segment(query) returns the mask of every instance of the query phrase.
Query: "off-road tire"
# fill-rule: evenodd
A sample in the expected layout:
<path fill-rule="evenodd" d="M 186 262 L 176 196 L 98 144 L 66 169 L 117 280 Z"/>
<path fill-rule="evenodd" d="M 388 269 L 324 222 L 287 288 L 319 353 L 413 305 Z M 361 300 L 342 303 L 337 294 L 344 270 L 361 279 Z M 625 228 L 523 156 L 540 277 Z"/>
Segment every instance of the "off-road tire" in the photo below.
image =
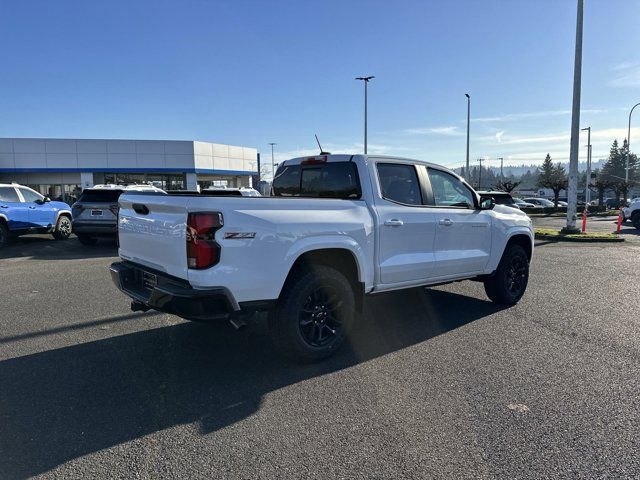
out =
<path fill-rule="evenodd" d="M 485 291 L 490 300 L 496 303 L 507 305 L 515 305 L 525 293 L 528 282 L 529 272 L 529 263 L 527 255 L 525 251 L 521 246 L 513 244 L 507 247 L 495 272 L 484 281 Z"/>
<path fill-rule="evenodd" d="M 57 221 L 55 229 L 52 234 L 55 240 L 67 240 L 71 234 L 72 230 L 72 225 L 71 220 L 68 216 L 64 215 L 60 215 Z"/>
<path fill-rule="evenodd" d="M 2 248 L 8 244 L 9 238 L 9 232 L 7 226 L 4 222 L 5 221 L 0 221 L 0 248 Z"/>
<path fill-rule="evenodd" d="M 355 317 L 356 303 L 354 290 L 348 279 L 336 269 L 322 265 L 312 266 L 298 269 L 287 281 L 274 311 L 270 313 L 269 328 L 274 343 L 280 352 L 290 359 L 307 363 L 319 361 L 330 356 L 342 345 Z"/>
<path fill-rule="evenodd" d="M 640 213 L 635 213 L 631 216 L 631 220 L 633 225 L 636 229 L 640 229 Z"/>

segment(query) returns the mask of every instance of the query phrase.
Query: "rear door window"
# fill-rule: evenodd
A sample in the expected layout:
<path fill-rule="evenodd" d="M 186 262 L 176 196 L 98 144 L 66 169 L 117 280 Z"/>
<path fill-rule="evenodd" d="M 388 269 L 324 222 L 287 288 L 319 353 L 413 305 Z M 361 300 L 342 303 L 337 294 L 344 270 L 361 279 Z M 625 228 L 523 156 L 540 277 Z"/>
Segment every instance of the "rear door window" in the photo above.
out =
<path fill-rule="evenodd" d="M 0 187 L 0 201 L 5 202 L 19 203 L 20 200 L 14 187 Z"/>
<path fill-rule="evenodd" d="M 390 163 L 378 163 L 377 168 L 380 184 L 382 197 L 391 201 L 407 205 L 422 205 L 423 201 L 417 173 L 414 165 Z"/>
<path fill-rule="evenodd" d="M 96 190 L 87 189 L 83 191 L 79 199 L 80 202 L 93 203 L 117 203 L 118 199 L 122 192 L 121 190 L 94 189 Z"/>

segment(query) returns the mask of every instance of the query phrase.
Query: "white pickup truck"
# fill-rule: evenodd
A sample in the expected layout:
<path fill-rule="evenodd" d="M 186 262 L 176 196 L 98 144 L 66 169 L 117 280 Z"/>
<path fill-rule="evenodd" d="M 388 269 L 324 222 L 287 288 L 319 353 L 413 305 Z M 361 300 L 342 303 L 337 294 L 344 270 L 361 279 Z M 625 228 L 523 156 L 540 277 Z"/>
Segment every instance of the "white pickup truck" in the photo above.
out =
<path fill-rule="evenodd" d="M 490 300 L 509 305 L 517 303 L 526 290 L 534 236 L 530 219 L 522 211 L 496 204 L 491 197 L 479 197 L 463 179 L 446 168 L 422 161 L 371 155 L 323 155 L 285 160 L 277 170 L 272 197 L 240 197 L 226 196 L 125 193 L 119 198 L 119 254 L 122 261 L 110 265 L 113 282 L 132 299 L 132 310 L 156 309 L 199 322 L 227 318 L 238 326 L 244 315 L 268 309 L 271 334 L 277 346 L 287 355 L 308 361 L 319 360 L 332 354 L 340 345 L 361 308 L 364 296 L 393 290 L 440 284 L 467 279 L 482 281 Z"/>

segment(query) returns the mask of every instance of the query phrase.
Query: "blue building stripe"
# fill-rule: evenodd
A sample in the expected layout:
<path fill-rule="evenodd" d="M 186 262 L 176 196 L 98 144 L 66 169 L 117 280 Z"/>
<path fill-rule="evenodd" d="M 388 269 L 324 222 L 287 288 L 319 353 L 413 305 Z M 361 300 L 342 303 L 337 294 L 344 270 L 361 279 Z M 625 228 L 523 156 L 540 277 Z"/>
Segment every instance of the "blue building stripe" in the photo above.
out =
<path fill-rule="evenodd" d="M 192 168 L 188 169 L 162 168 L 60 168 L 56 169 L 48 168 L 0 168 L 0 173 L 78 173 L 82 172 L 93 173 L 157 173 L 162 174 L 169 173 L 178 174 L 187 173 L 206 174 L 229 175 L 257 175 L 257 171 L 224 170 L 212 169 L 198 169 Z"/>

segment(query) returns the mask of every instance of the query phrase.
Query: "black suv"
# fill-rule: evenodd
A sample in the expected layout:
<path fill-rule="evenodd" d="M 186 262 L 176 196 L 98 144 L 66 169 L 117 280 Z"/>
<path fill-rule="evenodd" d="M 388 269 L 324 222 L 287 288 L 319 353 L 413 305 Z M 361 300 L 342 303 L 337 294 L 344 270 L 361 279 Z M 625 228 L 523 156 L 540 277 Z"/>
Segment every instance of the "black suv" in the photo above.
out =
<path fill-rule="evenodd" d="M 500 191 L 479 191 L 478 194 L 480 195 L 493 197 L 495 199 L 495 203 L 501 205 L 505 205 L 513 208 L 520 209 L 520 208 L 509 193 Z"/>

